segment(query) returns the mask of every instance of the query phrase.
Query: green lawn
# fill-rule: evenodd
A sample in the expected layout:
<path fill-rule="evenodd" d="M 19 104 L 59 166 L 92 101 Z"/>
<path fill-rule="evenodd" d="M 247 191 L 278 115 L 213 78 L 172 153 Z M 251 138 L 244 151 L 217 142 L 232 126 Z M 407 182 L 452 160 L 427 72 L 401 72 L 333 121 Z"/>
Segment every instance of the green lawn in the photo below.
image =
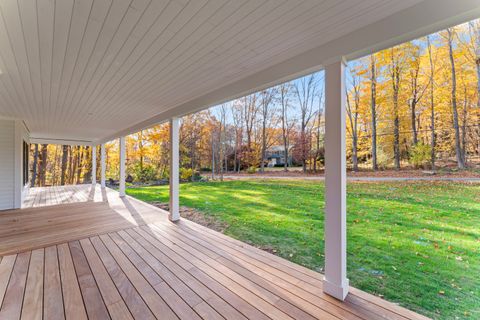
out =
<path fill-rule="evenodd" d="M 384 182 L 380 183 L 348 183 L 348 276 L 352 285 L 431 317 L 442 319 L 480 319 L 480 184 L 473 185 L 439 182 Z M 277 255 L 320 272 L 324 264 L 323 218 L 324 202 L 324 182 L 300 181 L 273 181 L 252 180 L 181 184 L 181 205 L 195 208 L 228 224 L 225 234 L 260 247 L 276 250 Z M 128 189 L 127 193 L 145 201 L 168 201 L 168 186 Z"/>

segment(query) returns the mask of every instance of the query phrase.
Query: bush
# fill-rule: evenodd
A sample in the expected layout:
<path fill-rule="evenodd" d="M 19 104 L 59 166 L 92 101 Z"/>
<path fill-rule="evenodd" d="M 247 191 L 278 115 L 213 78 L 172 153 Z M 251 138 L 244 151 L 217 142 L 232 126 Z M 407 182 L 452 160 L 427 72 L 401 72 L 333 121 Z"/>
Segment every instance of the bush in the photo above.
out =
<path fill-rule="evenodd" d="M 257 170 L 256 167 L 252 166 L 248 168 L 247 171 L 248 174 L 255 174 Z"/>
<path fill-rule="evenodd" d="M 149 164 L 144 164 L 142 169 L 139 163 L 138 163 L 133 166 L 131 173 L 134 180 L 143 183 L 156 180 L 157 176 L 157 174 L 156 170 L 154 166 Z"/>
<path fill-rule="evenodd" d="M 428 145 L 421 143 L 417 143 L 412 149 L 410 155 L 410 162 L 413 166 L 417 168 L 423 166 L 423 167 L 427 167 L 429 162 L 431 158 L 431 149 L 430 145 Z"/>
<path fill-rule="evenodd" d="M 180 180 L 187 181 L 191 181 L 194 174 L 194 170 L 190 168 L 180 168 Z"/>

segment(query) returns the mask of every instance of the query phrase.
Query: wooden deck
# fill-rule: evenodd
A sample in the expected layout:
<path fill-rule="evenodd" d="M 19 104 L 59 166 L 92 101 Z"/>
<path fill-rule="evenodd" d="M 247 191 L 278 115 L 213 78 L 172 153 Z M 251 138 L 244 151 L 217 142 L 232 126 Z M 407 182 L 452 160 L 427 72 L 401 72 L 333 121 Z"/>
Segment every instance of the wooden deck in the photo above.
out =
<path fill-rule="evenodd" d="M 26 209 L 0 212 L 0 319 L 208 319 L 426 319 L 420 315 L 353 288 L 344 303 L 322 293 L 322 275 L 186 220 L 175 223 L 168 222 L 165 212 L 142 202 L 128 197 L 122 200 L 114 190 L 93 190 L 88 186 L 31 189 L 31 198 L 26 200 Z"/>

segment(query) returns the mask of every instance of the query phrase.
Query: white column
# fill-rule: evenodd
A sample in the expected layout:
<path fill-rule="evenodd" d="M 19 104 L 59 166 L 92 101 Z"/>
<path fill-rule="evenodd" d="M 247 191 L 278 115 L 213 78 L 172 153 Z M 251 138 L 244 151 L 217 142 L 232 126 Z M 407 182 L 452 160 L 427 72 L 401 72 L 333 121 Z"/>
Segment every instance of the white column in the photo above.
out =
<path fill-rule="evenodd" d="M 98 146 L 94 145 L 92 147 L 92 175 L 91 173 L 92 181 L 92 185 L 95 186 L 96 184 L 96 180 L 97 162 L 97 147 Z"/>
<path fill-rule="evenodd" d="M 348 293 L 349 283 L 346 274 L 346 153 L 345 134 L 346 130 L 345 113 L 345 61 L 339 58 L 338 60 L 325 65 L 325 91 L 326 95 L 325 114 L 325 227 L 325 269 L 324 292 L 343 301 Z"/>
<path fill-rule="evenodd" d="M 125 188 L 126 168 L 126 154 L 125 141 L 125 137 L 120 137 L 119 141 L 120 157 L 120 165 L 119 172 L 120 170 L 119 185 L 119 193 L 120 197 L 125 197 L 126 193 L 125 192 Z"/>
<path fill-rule="evenodd" d="M 180 219 L 179 208 L 179 118 L 172 118 L 170 121 L 170 177 L 169 181 L 170 189 L 170 206 L 169 219 L 172 221 L 176 221 Z"/>
<path fill-rule="evenodd" d="M 106 184 L 106 163 L 105 144 L 101 144 L 101 187 L 104 188 L 105 188 Z"/>

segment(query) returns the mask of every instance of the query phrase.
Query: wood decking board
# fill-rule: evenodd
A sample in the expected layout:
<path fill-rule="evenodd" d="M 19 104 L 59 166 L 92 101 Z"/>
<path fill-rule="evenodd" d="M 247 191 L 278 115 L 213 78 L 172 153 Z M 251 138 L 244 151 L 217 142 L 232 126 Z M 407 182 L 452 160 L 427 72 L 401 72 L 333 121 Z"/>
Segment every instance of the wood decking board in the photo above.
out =
<path fill-rule="evenodd" d="M 346 319 L 366 320 L 375 319 L 426 319 L 420 315 L 353 288 L 344 303 L 322 293 L 322 275 L 186 220 L 175 223 L 168 222 L 165 212 L 142 202 L 128 197 L 122 200 L 111 190 L 91 189 L 89 185 L 34 189 L 26 204 L 31 208 L 0 213 L 0 319 L 186 319 Z"/>

